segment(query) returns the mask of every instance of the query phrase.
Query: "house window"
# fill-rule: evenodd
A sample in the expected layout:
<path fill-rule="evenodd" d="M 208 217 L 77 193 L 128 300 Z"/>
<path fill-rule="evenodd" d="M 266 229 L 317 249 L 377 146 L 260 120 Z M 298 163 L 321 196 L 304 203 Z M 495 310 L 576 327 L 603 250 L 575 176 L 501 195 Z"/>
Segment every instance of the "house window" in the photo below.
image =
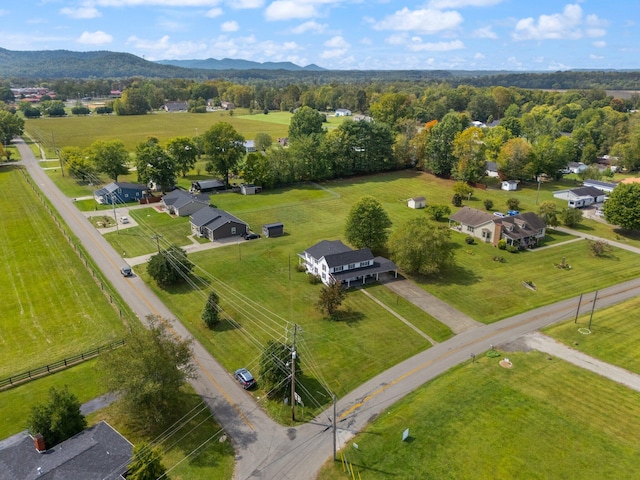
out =
<path fill-rule="evenodd" d="M 474 227 L 472 226 L 467 226 L 466 229 L 467 227 L 467 231 L 473 233 L 474 231 Z"/>
<path fill-rule="evenodd" d="M 231 234 L 234 235 L 236 234 L 236 227 L 231 227 Z"/>
<path fill-rule="evenodd" d="M 349 264 L 348 269 L 353 269 L 355 268 L 355 264 L 353 263 L 351 264 Z"/>
<path fill-rule="evenodd" d="M 334 272 L 341 272 L 343 269 L 343 267 L 341 266 L 337 267 L 334 267 Z"/>
<path fill-rule="evenodd" d="M 364 262 L 360 262 L 359 266 L 361 267 L 365 267 L 368 266 L 370 262 L 368 261 L 362 261 Z"/>
<path fill-rule="evenodd" d="M 491 232 L 485 231 L 483 231 L 482 234 L 482 238 L 489 240 L 491 236 Z"/>
<path fill-rule="evenodd" d="M 130 195 L 125 193 L 124 196 L 126 198 L 130 197 L 128 196 Z"/>
<path fill-rule="evenodd" d="M 327 268 L 326 264 L 322 264 L 322 270 L 325 271 L 327 270 Z"/>

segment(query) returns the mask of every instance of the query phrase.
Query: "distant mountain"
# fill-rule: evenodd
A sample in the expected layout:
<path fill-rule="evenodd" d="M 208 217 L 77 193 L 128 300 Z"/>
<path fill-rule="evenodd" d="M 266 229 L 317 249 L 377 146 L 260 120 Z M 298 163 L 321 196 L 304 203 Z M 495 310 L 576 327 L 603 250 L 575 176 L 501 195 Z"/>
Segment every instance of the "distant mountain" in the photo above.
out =
<path fill-rule="evenodd" d="M 164 65 L 170 65 L 185 68 L 189 68 L 211 70 L 278 70 L 301 71 L 325 71 L 327 70 L 314 64 L 311 64 L 304 67 L 299 66 L 290 62 L 265 62 L 263 63 L 239 59 L 233 59 L 225 58 L 221 60 L 209 58 L 202 60 L 197 59 L 187 60 L 162 60 L 155 62 Z"/>

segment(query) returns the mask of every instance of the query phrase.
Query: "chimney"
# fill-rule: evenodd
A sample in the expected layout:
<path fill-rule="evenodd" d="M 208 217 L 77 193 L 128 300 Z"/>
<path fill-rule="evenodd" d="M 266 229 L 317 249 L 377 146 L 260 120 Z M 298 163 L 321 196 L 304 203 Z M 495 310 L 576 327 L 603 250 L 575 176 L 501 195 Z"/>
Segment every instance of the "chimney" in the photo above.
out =
<path fill-rule="evenodd" d="M 503 226 L 502 227 L 502 223 L 498 222 L 494 222 L 495 226 L 494 232 L 493 243 L 494 246 L 497 246 L 500 239 L 501 239 Z"/>
<path fill-rule="evenodd" d="M 33 437 L 35 445 L 36 450 L 41 453 L 42 453 L 46 451 L 45 442 L 42 434 L 38 433 Z"/>

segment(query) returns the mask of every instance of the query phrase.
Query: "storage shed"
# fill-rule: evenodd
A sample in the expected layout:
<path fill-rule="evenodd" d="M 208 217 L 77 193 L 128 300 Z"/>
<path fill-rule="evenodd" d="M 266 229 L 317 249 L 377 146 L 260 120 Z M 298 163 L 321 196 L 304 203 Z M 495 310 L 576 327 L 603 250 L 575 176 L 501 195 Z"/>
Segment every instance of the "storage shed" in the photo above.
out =
<path fill-rule="evenodd" d="M 253 184 L 241 184 L 241 193 L 244 195 L 252 195 L 261 192 L 262 188 Z"/>
<path fill-rule="evenodd" d="M 417 196 L 419 197 L 414 197 L 409 199 L 407 204 L 409 208 L 417 209 L 421 209 L 426 207 L 426 198 L 423 196 Z"/>
<path fill-rule="evenodd" d="M 504 190 L 509 191 L 513 191 L 517 190 L 517 188 L 518 182 L 514 180 L 505 180 L 507 181 L 502 181 L 501 185 L 501 189 Z"/>
<path fill-rule="evenodd" d="M 276 223 L 264 224 L 262 228 L 262 233 L 264 237 L 276 237 L 284 235 L 284 227 L 282 222 L 278 222 Z"/>

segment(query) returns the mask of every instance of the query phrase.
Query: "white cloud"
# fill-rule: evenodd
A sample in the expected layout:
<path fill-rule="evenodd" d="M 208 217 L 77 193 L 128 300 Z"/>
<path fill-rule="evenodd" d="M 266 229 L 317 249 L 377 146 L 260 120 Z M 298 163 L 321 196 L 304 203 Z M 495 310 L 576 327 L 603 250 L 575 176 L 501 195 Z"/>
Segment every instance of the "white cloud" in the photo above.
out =
<path fill-rule="evenodd" d="M 150 6 L 173 7 L 210 7 L 215 6 L 221 3 L 221 0 L 95 0 L 91 3 L 104 7 L 131 7 Z"/>
<path fill-rule="evenodd" d="M 77 41 L 82 44 L 99 45 L 111 43 L 113 41 L 113 37 L 109 34 L 102 31 L 97 31 L 92 33 L 85 31 L 80 36 Z"/>
<path fill-rule="evenodd" d="M 385 39 L 385 43 L 387 43 L 391 45 L 404 45 L 408 43 L 409 42 L 409 38 L 408 34 L 404 33 L 399 33 L 401 34 L 393 34 L 389 36 Z"/>
<path fill-rule="evenodd" d="M 292 29 L 291 32 L 295 34 L 301 34 L 309 32 L 316 33 L 322 33 L 327 30 L 328 24 L 320 24 L 312 20 L 313 21 L 307 21 Z"/>
<path fill-rule="evenodd" d="M 603 27 L 609 23 L 600 19 L 595 15 L 589 15 L 583 20 L 583 11 L 579 4 L 567 4 L 562 12 L 550 15 L 541 15 L 537 21 L 531 17 L 519 20 L 512 35 L 514 40 L 576 39 L 583 38 L 584 36 L 595 37 L 604 36 L 606 32 Z M 583 30 L 584 25 L 588 26 L 587 30 Z"/>
<path fill-rule="evenodd" d="M 604 59 L 604 56 L 592 54 L 590 54 L 589 57 L 590 59 L 595 60 L 600 60 Z"/>
<path fill-rule="evenodd" d="M 468 6 L 477 7 L 484 7 L 496 5 L 502 2 L 504 0 L 431 0 L 428 5 L 433 8 L 437 9 L 458 8 L 463 8 Z"/>
<path fill-rule="evenodd" d="M 473 58 L 477 60 L 481 60 L 486 58 L 487 57 L 483 54 L 479 52 L 475 54 Z"/>
<path fill-rule="evenodd" d="M 592 42 L 592 45 L 597 48 L 605 48 L 607 45 L 608 44 L 604 41 L 596 41 Z"/>
<path fill-rule="evenodd" d="M 491 26 L 487 26 L 479 29 L 476 29 L 472 34 L 473 37 L 478 38 L 497 39 L 498 37 L 496 33 L 492 31 L 492 27 Z"/>
<path fill-rule="evenodd" d="M 205 16 L 209 18 L 215 18 L 223 14 L 223 10 L 220 8 L 212 8 L 205 13 Z"/>
<path fill-rule="evenodd" d="M 347 49 L 333 49 L 331 50 L 327 50 L 323 51 L 320 55 L 320 58 L 325 59 L 332 59 L 341 57 L 345 55 L 348 51 Z"/>
<path fill-rule="evenodd" d="M 330 39 L 324 42 L 324 46 L 334 48 L 346 48 L 350 47 L 350 44 L 341 36 L 335 36 Z"/>
<path fill-rule="evenodd" d="M 398 11 L 373 25 L 375 30 L 380 30 L 411 31 L 424 34 L 431 34 L 455 28 L 461 24 L 463 20 L 461 15 L 455 11 L 442 11 L 430 9 L 412 10 L 406 7 Z"/>
<path fill-rule="evenodd" d="M 239 27 L 237 22 L 235 21 L 226 21 L 228 22 L 224 22 L 221 26 L 221 30 L 224 32 L 233 32 L 238 31 Z"/>
<path fill-rule="evenodd" d="M 286 0 L 276 0 L 268 6 L 265 12 L 265 16 L 268 21 L 274 21 L 301 18 L 311 18 L 317 16 L 317 12 L 314 5 L 306 3 L 301 3 L 296 1 Z"/>
<path fill-rule="evenodd" d="M 88 19 L 97 18 L 101 16 L 101 12 L 94 7 L 90 6 L 86 6 L 82 7 L 74 8 L 66 7 L 61 9 L 60 12 L 61 14 L 69 17 L 75 19 Z"/>
<path fill-rule="evenodd" d="M 420 38 L 414 37 L 411 42 L 407 46 L 410 50 L 415 52 L 430 51 L 435 51 L 440 52 L 456 50 L 465 48 L 464 44 L 461 40 L 456 40 L 448 42 L 431 42 L 423 43 Z"/>
<path fill-rule="evenodd" d="M 236 9 L 254 9 L 261 8 L 264 4 L 264 0 L 232 0 L 227 3 L 233 8 Z"/>

